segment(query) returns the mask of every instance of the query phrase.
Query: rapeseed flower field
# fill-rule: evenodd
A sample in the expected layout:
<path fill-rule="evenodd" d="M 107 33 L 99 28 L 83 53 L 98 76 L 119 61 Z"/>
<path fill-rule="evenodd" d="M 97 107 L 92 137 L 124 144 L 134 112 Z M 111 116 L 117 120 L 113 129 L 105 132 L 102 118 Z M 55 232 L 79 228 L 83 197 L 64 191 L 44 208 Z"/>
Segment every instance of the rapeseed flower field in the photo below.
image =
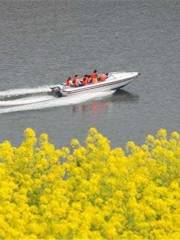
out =
<path fill-rule="evenodd" d="M 21 239 L 25 240 L 46 239 L 52 240 L 59 239 L 77 239 L 140 240 L 176 240 L 180 239 L 180 193 L 179 189 L 180 179 L 180 134 L 176 131 L 168 135 L 166 129 L 160 129 L 155 136 L 148 135 L 143 145 L 139 146 L 132 142 L 128 142 L 125 149 L 119 148 L 111 148 L 110 141 L 95 129 L 90 128 L 85 144 L 81 145 L 77 139 L 72 139 L 70 146 L 59 149 L 49 142 L 47 134 L 42 134 L 38 137 L 33 129 L 25 129 L 25 138 L 19 146 L 15 147 L 8 141 L 0 142 L 0 239 Z"/>

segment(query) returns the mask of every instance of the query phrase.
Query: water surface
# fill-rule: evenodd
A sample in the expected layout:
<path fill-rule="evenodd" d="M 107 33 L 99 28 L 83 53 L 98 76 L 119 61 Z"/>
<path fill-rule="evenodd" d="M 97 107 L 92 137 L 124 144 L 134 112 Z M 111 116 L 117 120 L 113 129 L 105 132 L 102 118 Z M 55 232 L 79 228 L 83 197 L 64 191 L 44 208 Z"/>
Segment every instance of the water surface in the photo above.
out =
<path fill-rule="evenodd" d="M 54 143 L 58 146 L 67 145 L 72 137 L 77 137 L 83 141 L 90 127 L 95 127 L 110 138 L 114 146 L 124 145 L 127 140 L 131 139 L 141 143 L 147 133 L 153 133 L 160 127 L 166 128 L 170 131 L 180 129 L 179 99 L 180 93 L 180 59 L 179 55 L 180 45 L 180 2 L 175 0 L 153 0 L 149 1 L 131 0 L 95 0 L 91 1 L 85 0 L 51 0 L 39 0 L 35 1 L 25 0 L 0 0 L 0 91 L 9 89 L 52 85 L 62 81 L 71 74 L 88 72 L 95 68 L 101 71 L 141 71 L 141 77 L 135 82 L 126 87 L 118 94 L 89 100 L 67 105 L 29 111 L 22 111 L 0 114 L 0 141 L 7 138 L 12 140 L 13 144 L 19 144 L 22 139 L 22 132 L 27 127 L 33 127 L 38 133 L 47 132 Z"/>

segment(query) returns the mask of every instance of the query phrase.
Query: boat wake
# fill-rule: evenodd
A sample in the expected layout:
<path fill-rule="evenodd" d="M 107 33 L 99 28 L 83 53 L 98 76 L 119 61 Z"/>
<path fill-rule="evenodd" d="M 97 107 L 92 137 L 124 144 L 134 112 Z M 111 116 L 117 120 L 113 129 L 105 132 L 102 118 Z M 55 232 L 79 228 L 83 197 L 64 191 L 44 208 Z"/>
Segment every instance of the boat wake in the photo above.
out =
<path fill-rule="evenodd" d="M 17 99 L 12 100 L 0 101 L 0 107 L 14 106 L 23 105 L 31 104 L 36 103 L 47 101 L 55 98 L 52 96 L 35 96 L 33 97 L 28 97 Z"/>
<path fill-rule="evenodd" d="M 102 92 L 96 92 L 88 94 L 86 93 L 78 94 L 78 95 L 59 98 L 49 95 L 48 94 L 50 91 L 50 86 L 46 86 L 44 87 L 40 87 L 36 89 L 31 88 L 27 89 L 14 89 L 0 92 L 0 114 L 5 113 L 17 112 L 24 111 L 37 110 L 62 106 L 73 105 L 93 99 L 103 98 L 110 95 L 114 93 L 114 91 Z"/>
<path fill-rule="evenodd" d="M 0 91 L 0 99 L 15 97 L 19 97 L 24 96 L 38 94 L 43 93 L 47 93 L 51 91 L 50 88 L 50 87 L 54 87 L 52 86 L 41 86 L 43 87 L 31 88 L 25 88 L 15 89 L 11 89 L 3 91 Z"/>

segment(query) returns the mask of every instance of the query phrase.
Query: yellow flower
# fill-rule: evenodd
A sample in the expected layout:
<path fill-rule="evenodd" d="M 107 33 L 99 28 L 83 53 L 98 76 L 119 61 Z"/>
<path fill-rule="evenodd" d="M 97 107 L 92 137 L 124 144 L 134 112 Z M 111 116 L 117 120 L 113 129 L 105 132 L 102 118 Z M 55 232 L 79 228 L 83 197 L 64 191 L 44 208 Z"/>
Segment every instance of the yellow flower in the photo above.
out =
<path fill-rule="evenodd" d="M 140 146 L 131 141 L 127 143 L 127 152 L 120 148 L 111 149 L 110 141 L 96 130 L 91 128 L 87 137 L 85 146 L 81 146 L 77 139 L 72 139 L 70 148 L 66 147 L 58 149 L 52 144 L 48 142 L 48 135 L 44 133 L 38 139 L 34 130 L 30 129 L 25 129 L 25 140 L 16 148 L 7 140 L 0 144 L 0 239 L 21 239 L 34 240 L 39 239 L 54 240 L 58 239 L 69 240 L 109 239 L 136 240 L 152 239 L 161 240 L 179 239 L 180 197 L 179 189 L 180 155 L 180 136 L 178 132 L 173 132 L 169 138 L 166 129 L 160 129 L 155 136 L 147 135 L 144 145 Z"/>

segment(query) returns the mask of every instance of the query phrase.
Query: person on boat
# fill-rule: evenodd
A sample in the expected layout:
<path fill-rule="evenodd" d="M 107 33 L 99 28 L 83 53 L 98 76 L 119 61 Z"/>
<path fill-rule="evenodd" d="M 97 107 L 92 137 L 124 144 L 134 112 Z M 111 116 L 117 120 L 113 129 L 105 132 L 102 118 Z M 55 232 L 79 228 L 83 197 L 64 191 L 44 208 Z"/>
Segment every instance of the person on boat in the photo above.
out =
<path fill-rule="evenodd" d="M 72 87 L 73 87 L 74 84 L 73 83 L 72 77 L 69 82 L 69 86 Z"/>
<path fill-rule="evenodd" d="M 92 83 L 95 84 L 99 81 L 98 80 L 97 76 L 98 78 L 97 71 L 96 69 L 91 73 Z"/>
<path fill-rule="evenodd" d="M 88 76 L 86 75 L 84 75 L 82 85 L 84 86 L 88 85 Z"/>
<path fill-rule="evenodd" d="M 102 73 L 98 75 L 98 81 L 105 81 L 108 77 L 108 73 Z"/>
<path fill-rule="evenodd" d="M 66 81 L 66 86 L 70 86 L 71 78 L 72 77 L 68 77 Z"/>
<path fill-rule="evenodd" d="M 92 83 L 92 80 L 91 75 L 87 75 L 88 80 L 88 84 Z"/>
<path fill-rule="evenodd" d="M 73 85 L 74 87 L 78 87 L 79 85 L 80 80 L 78 76 L 79 75 L 74 75 L 73 80 Z"/>
<path fill-rule="evenodd" d="M 79 86 L 83 86 L 83 78 L 82 76 L 79 80 Z"/>

